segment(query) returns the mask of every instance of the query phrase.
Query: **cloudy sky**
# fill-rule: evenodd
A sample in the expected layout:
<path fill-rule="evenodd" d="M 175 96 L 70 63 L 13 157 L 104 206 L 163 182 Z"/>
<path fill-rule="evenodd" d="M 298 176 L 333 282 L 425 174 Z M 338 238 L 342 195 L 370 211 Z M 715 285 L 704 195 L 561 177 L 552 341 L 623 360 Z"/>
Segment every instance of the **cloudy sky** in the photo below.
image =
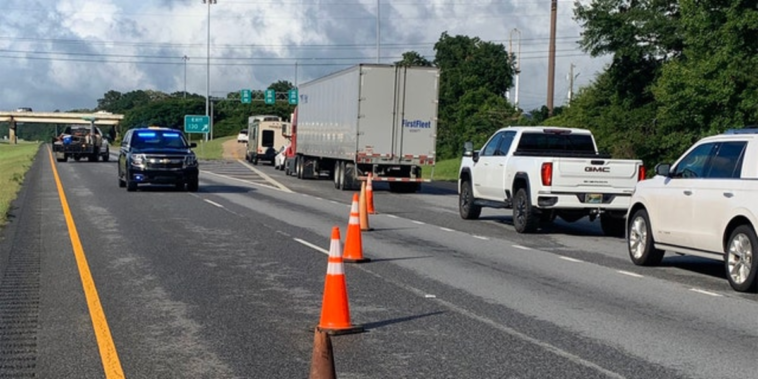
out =
<path fill-rule="evenodd" d="M 355 64 L 377 62 L 377 14 L 379 21 L 379 62 L 390 63 L 399 60 L 403 52 L 414 50 L 431 60 L 434 56 L 433 45 L 445 31 L 452 36 L 464 35 L 513 47 L 515 53 L 521 41 L 521 74 L 518 94 L 520 107 L 529 110 L 546 104 L 550 0 L 218 0 L 210 8 L 210 96 L 220 96 L 243 89 L 262 89 L 279 80 L 302 83 Z M 184 90 L 202 95 L 206 94 L 208 6 L 199 0 L 3 0 L 0 9 L 0 111 L 29 106 L 36 111 L 91 109 L 108 90 L 124 92 L 140 89 L 151 89 L 169 93 Z M 558 0 L 555 105 L 564 105 L 569 89 L 569 69 L 574 64 L 574 91 L 591 81 L 608 62 L 608 58 L 592 58 L 582 53 L 576 44 L 582 30 L 572 17 L 573 0 Z"/>

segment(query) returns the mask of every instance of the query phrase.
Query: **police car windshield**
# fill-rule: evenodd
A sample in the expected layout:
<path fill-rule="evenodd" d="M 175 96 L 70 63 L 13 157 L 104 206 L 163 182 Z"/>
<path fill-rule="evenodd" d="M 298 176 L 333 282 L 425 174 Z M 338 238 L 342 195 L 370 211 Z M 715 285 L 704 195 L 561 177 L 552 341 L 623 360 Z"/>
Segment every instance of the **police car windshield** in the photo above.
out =
<path fill-rule="evenodd" d="M 187 148 L 188 146 L 181 133 L 174 131 L 169 131 L 151 130 L 149 131 L 136 131 L 133 139 L 132 146 L 139 149 L 160 148 Z"/>

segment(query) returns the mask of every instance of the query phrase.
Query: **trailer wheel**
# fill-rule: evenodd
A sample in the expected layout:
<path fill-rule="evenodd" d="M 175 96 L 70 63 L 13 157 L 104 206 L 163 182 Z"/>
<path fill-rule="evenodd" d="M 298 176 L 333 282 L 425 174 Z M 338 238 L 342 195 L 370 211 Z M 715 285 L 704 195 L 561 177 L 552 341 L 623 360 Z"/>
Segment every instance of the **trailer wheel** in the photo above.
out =
<path fill-rule="evenodd" d="M 340 165 L 341 167 L 340 161 L 335 161 L 334 166 L 333 172 L 332 176 L 333 176 L 334 187 L 341 190 L 341 170 L 342 172 Z"/>
<path fill-rule="evenodd" d="M 342 179 L 343 184 L 342 187 L 343 190 L 352 190 L 359 189 L 360 186 L 355 178 L 357 169 L 355 164 L 351 162 L 344 162 L 343 160 Z"/>
<path fill-rule="evenodd" d="M 296 173 L 296 177 L 299 179 L 303 179 L 303 157 L 299 155 L 296 159 L 296 165 L 295 163 L 296 169 L 295 167 Z"/>

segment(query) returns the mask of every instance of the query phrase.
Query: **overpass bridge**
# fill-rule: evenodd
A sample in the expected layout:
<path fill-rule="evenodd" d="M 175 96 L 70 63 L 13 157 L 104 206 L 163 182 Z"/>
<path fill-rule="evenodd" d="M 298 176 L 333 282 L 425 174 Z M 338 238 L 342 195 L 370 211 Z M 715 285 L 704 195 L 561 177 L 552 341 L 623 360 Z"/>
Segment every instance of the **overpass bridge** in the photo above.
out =
<path fill-rule="evenodd" d="M 8 112 L 0 111 L 0 122 L 6 122 L 10 124 L 9 134 L 10 143 L 16 144 L 16 133 L 17 123 L 67 124 L 104 125 L 109 125 L 114 126 L 118 132 L 118 126 L 124 116 L 120 114 L 114 114 L 106 112 L 85 113 L 43 112 L 30 112 L 26 111 L 20 112 Z"/>

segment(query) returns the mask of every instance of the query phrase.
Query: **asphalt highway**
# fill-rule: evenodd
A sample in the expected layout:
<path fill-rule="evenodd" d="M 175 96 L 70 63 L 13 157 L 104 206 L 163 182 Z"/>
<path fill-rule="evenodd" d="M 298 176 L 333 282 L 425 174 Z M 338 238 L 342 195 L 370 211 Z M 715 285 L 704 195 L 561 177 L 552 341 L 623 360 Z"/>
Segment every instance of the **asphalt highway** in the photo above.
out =
<path fill-rule="evenodd" d="M 53 163 L 44 147 L 33 164 L 0 241 L 0 377 L 95 378 L 124 376 L 134 378 L 307 378 L 313 345 L 313 328 L 319 323 L 331 230 L 338 225 L 344 241 L 352 192 L 336 191 L 329 180 L 297 180 L 267 166 L 252 167 L 242 162 L 201 162 L 200 192 L 179 192 L 167 187 L 146 187 L 131 193 L 117 186 L 116 161 Z M 629 263 L 623 239 L 602 236 L 598 222 L 558 223 L 531 236 L 514 233 L 507 210 L 484 210 L 481 220 L 465 221 L 458 216 L 455 185 L 446 183 L 427 184 L 418 194 L 392 194 L 380 183 L 375 185 L 375 205 L 379 214 L 370 216 L 371 231 L 362 233 L 364 255 L 372 262 L 345 265 L 351 320 L 366 332 L 332 337 L 337 376 L 346 378 L 751 378 L 758 372 L 758 295 L 731 292 L 720 263 L 667 255 L 662 267 L 640 268 Z M 56 182 L 53 164 L 71 215 L 67 217 Z"/>

